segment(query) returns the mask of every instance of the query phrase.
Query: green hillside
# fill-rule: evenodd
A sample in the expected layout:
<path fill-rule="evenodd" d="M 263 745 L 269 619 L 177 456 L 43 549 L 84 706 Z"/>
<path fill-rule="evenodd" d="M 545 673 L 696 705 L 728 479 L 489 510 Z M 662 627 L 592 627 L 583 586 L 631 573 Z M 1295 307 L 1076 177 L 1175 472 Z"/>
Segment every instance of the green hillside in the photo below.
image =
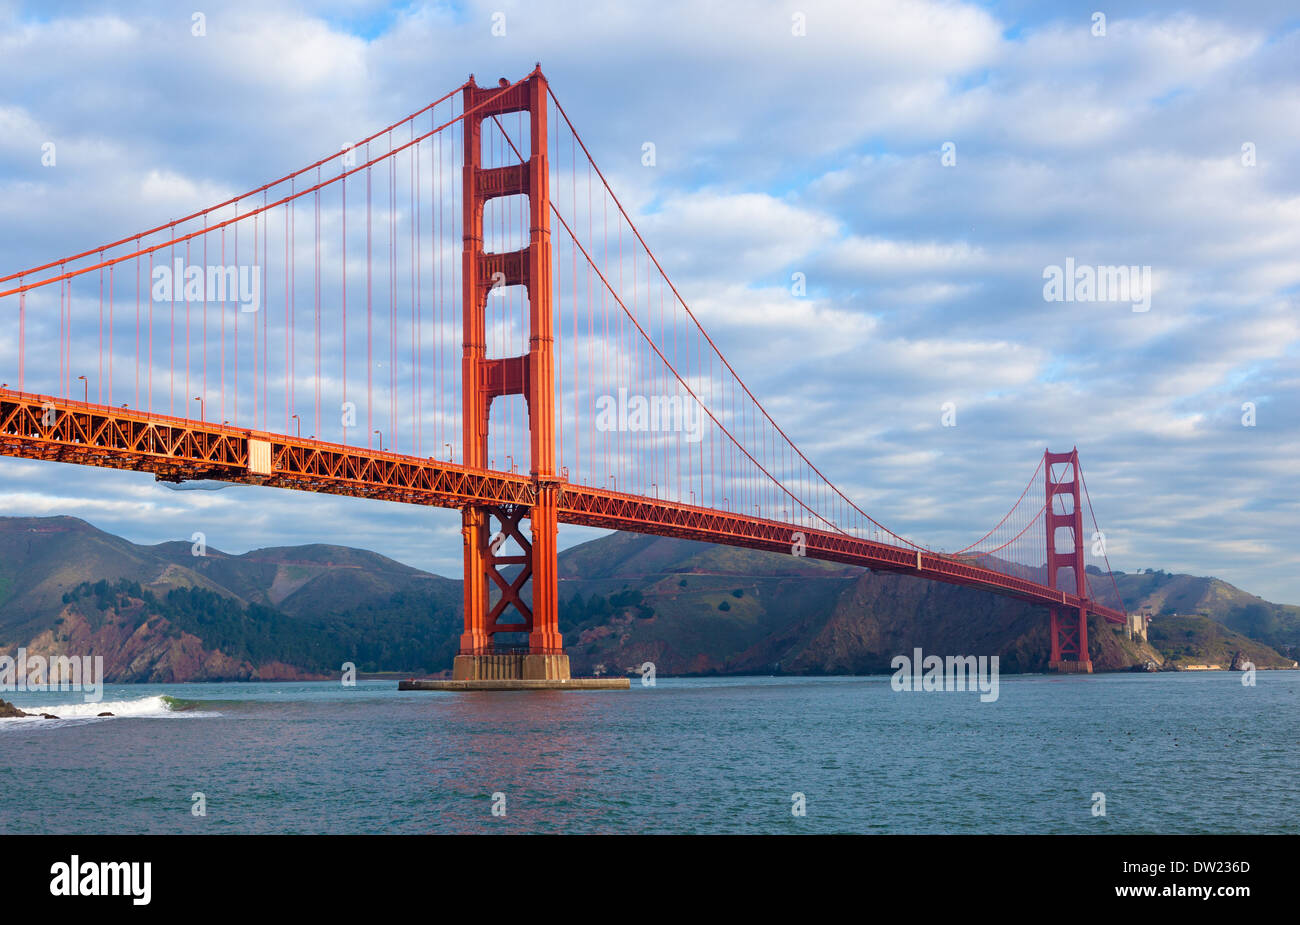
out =
<path fill-rule="evenodd" d="M 252 677 L 260 664 L 276 663 L 306 673 L 337 672 L 343 661 L 352 661 L 360 670 L 426 672 L 451 663 L 460 633 L 461 583 L 423 572 L 368 551 L 328 545 L 260 549 L 236 557 L 210 546 L 196 557 L 188 541 L 141 546 L 100 531 L 75 517 L 0 518 L 0 649 L 28 645 L 45 634 L 55 648 L 73 643 L 66 628 L 77 627 L 81 648 L 110 656 L 136 646 L 136 660 L 120 670 L 133 679 L 183 679 L 201 663 L 218 676 Z M 155 632 L 164 634 L 172 643 L 146 638 Z"/>
<path fill-rule="evenodd" d="M 1186 615 L 1205 616 L 1235 631 L 1295 657 L 1300 655 L 1300 607 L 1271 603 L 1216 578 L 1175 574 L 1150 569 L 1134 574 L 1116 573 L 1119 588 L 1131 610 L 1149 606 L 1157 616 Z"/>
<path fill-rule="evenodd" d="M 1191 665 L 1218 665 L 1228 668 L 1237 654 L 1259 666 L 1271 666 L 1275 664 L 1276 652 L 1266 645 L 1236 632 L 1206 616 L 1188 615 L 1153 618 L 1149 632 L 1150 641 L 1165 657 L 1167 661 L 1176 667 Z"/>
<path fill-rule="evenodd" d="M 335 676 L 345 660 L 363 671 L 429 674 L 449 669 L 461 632 L 461 582 L 423 572 L 368 551 L 322 544 L 265 548 L 234 556 L 211 547 L 197 557 L 187 541 L 144 546 L 107 534 L 76 518 L 0 518 L 0 650 L 103 654 L 113 680 L 166 680 Z M 783 673 L 814 674 L 888 672 L 893 656 L 918 647 L 931 654 L 998 655 L 1004 672 L 1046 671 L 1049 648 L 1046 611 L 992 593 L 793 556 L 618 532 L 564 551 L 559 560 L 560 627 L 576 673 L 622 673 L 650 660 L 665 675 Z M 1155 612 L 1149 645 L 1095 619 L 1089 625 L 1089 654 L 1097 670 L 1123 670 L 1146 665 L 1225 664 L 1239 651 L 1260 667 L 1290 667 L 1298 608 L 1265 602 L 1217 579 L 1153 572 L 1115 576 L 1131 610 L 1145 604 Z"/>
<path fill-rule="evenodd" d="M 111 623 L 117 631 L 132 634 L 152 623 L 155 630 L 176 639 L 186 633 L 200 640 L 205 648 L 252 667 L 278 661 L 306 672 L 337 673 L 342 663 L 353 662 L 359 671 L 429 670 L 432 666 L 451 663 L 460 626 L 459 610 L 427 593 L 397 590 L 368 604 L 346 610 L 323 611 L 309 616 L 293 616 L 258 603 L 242 604 L 234 598 L 197 587 L 173 588 L 159 595 L 131 581 L 101 582 L 82 584 L 63 596 L 65 607 L 55 624 L 67 628 L 78 618 L 84 620 L 92 640 Z M 138 672 L 119 672 L 118 680 L 156 680 L 172 666 L 154 664 Z"/>

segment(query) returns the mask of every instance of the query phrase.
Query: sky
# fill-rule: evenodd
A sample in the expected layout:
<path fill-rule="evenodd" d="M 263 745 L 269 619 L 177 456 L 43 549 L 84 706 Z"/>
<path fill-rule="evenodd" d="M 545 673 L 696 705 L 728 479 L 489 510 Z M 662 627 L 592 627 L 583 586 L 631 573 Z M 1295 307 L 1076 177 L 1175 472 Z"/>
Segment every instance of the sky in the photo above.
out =
<path fill-rule="evenodd" d="M 0 3 L 0 275 L 150 228 L 286 174 L 425 106 L 475 73 L 481 86 L 526 75 L 537 62 L 672 279 L 732 364 L 780 424 L 828 477 L 882 524 L 934 546 L 955 549 L 981 536 L 1012 503 L 1045 449 L 1078 449 L 1112 565 L 1214 575 L 1270 600 L 1300 604 L 1300 17 L 1273 3 L 1176 3 L 744 2 L 313 3 L 203 2 L 204 34 L 196 37 L 190 12 L 166 3 Z M 197 530 L 223 552 L 311 542 L 347 543 L 452 577 L 461 572 L 459 520 L 455 512 L 256 488 L 177 492 L 142 474 L 0 458 L 0 513 L 75 516 L 142 544 L 189 538 Z M 1044 274 L 1070 267 L 1136 266 L 1151 283 L 1140 299 L 1048 301 Z M 599 534 L 562 526 L 561 547 Z M 5 322 L 0 365 L 13 353 L 12 323 Z M 42 165 L 43 144 L 58 142 L 57 166 Z M 643 164 L 644 143 L 655 144 L 655 165 Z"/>

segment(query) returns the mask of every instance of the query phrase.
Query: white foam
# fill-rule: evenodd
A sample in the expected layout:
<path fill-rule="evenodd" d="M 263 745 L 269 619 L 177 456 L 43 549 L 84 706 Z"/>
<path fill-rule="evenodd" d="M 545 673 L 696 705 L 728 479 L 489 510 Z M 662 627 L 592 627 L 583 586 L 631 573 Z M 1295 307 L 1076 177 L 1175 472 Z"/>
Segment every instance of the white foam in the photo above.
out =
<path fill-rule="evenodd" d="M 87 702 L 81 701 L 62 704 L 18 707 L 32 716 L 0 719 L 0 724 L 28 724 L 33 722 L 50 723 L 55 721 L 41 719 L 40 714 L 47 713 L 57 717 L 61 720 L 79 720 L 108 719 L 97 715 L 104 712 L 113 713 L 113 718 L 128 717 L 156 718 L 161 717 L 199 717 L 219 715 L 211 712 L 193 711 L 174 712 L 163 696 L 152 696 L 130 700 Z"/>

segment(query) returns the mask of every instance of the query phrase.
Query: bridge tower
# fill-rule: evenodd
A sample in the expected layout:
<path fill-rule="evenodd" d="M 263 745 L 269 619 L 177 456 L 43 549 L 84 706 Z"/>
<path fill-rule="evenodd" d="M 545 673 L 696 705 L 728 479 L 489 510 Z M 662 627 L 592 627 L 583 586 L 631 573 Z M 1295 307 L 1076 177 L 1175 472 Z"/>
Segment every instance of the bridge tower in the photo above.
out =
<path fill-rule="evenodd" d="M 1045 452 L 1044 463 L 1046 494 L 1045 524 L 1048 578 L 1047 583 L 1050 588 L 1074 594 L 1080 600 L 1077 609 L 1064 604 L 1050 609 L 1050 631 L 1051 643 L 1050 668 L 1055 671 L 1092 673 L 1088 649 L 1086 592 L 1087 586 L 1083 548 L 1083 528 L 1080 501 L 1080 473 L 1077 446 L 1068 453 Z M 1069 567 L 1073 573 L 1072 586 L 1063 588 L 1059 582 L 1059 570 Z M 1063 547 L 1056 544 L 1059 530 L 1068 530 L 1073 541 Z M 1063 465 L 1069 467 L 1059 480 L 1053 474 L 1053 465 Z M 1057 497 L 1068 497 L 1071 503 L 1057 503 Z"/>
<path fill-rule="evenodd" d="M 569 679 L 569 664 L 558 628 L 557 547 L 559 481 L 555 472 L 555 393 L 553 353 L 549 178 L 547 158 L 547 82 L 539 68 L 512 89 L 477 87 L 472 77 L 463 91 L 464 131 L 463 213 L 463 425 L 464 465 L 479 469 L 488 469 L 488 433 L 492 400 L 500 396 L 523 395 L 527 405 L 530 434 L 530 466 L 534 497 L 531 505 L 467 505 L 461 510 L 464 545 L 464 629 L 454 670 L 454 679 Z M 489 358 L 486 349 L 486 306 L 491 289 L 503 286 L 525 286 L 529 313 L 529 350 L 522 356 Z M 528 247 L 513 252 L 484 253 L 483 210 L 490 199 L 525 194 L 530 202 Z M 529 158 L 521 164 L 482 168 L 482 125 L 485 120 L 514 111 L 528 113 L 530 137 Z M 499 632 L 528 632 L 528 654 L 500 654 L 493 649 L 492 637 Z M 510 538 L 523 550 L 522 555 L 498 555 L 503 539 Z M 521 566 L 513 581 L 500 573 L 499 566 Z M 490 607 L 490 586 L 499 588 L 500 598 Z M 519 530 L 522 519 L 530 521 L 530 539 Z M 521 593 L 531 579 L 531 605 Z"/>

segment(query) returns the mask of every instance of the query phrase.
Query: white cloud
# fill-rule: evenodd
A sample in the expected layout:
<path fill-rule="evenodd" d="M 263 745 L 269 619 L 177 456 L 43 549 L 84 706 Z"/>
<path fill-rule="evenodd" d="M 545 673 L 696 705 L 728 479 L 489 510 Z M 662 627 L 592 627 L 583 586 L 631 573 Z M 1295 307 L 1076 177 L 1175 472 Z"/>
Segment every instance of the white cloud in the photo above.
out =
<path fill-rule="evenodd" d="M 0 74 L 8 93 L 0 115 L 0 235 L 10 271 L 140 230 L 297 168 L 426 104 L 474 71 L 482 84 L 520 75 L 540 57 L 555 89 L 666 268 L 733 364 L 815 462 L 892 528 L 951 545 L 980 534 L 1011 500 L 1001 488 L 1030 472 L 1043 445 L 1080 447 L 1105 528 L 1126 538 L 1112 562 L 1215 573 L 1266 596 L 1300 601 L 1300 583 L 1259 559 L 1296 548 L 1277 487 L 1296 473 L 1300 183 L 1290 166 L 1300 154 L 1295 26 L 1254 7 L 1232 17 L 1143 9 L 1110 16 L 1106 38 L 1091 37 L 1085 14 L 1016 20 L 1006 13 L 955 2 L 806 3 L 807 36 L 792 36 L 787 5 L 736 3 L 611 5 L 594 15 L 585 3 L 507 6 L 508 37 L 490 36 L 491 3 L 383 12 L 378 5 L 335 4 L 315 16 L 288 4 L 220 3 L 208 11 L 208 37 L 190 37 L 188 18 L 161 4 L 124 15 L 71 13 L 0 30 Z M 455 514 L 251 489 L 173 494 L 143 477 L 3 461 L 12 513 L 79 513 L 135 539 L 187 538 L 196 517 L 214 523 L 223 548 L 344 539 L 450 575 L 460 571 Z M 1118 304 L 1044 304 L 1041 270 L 1070 256 L 1082 263 L 1151 264 L 1158 284 L 1149 314 Z M 1237 409 L 1245 399 L 1260 403 L 1260 427 L 1240 428 Z M 958 428 L 938 428 L 938 401 L 958 402 Z M 39 143 L 59 142 L 59 168 L 40 168 Z M 44 304 L 34 300 L 32 337 L 50 326 Z M 810 294 L 793 298 L 789 275 L 805 272 Z M 955 487 L 940 497 L 919 488 L 943 476 Z M 641 144 L 656 143 L 658 166 L 640 166 Z M 1242 142 L 1258 145 L 1257 167 L 1241 165 Z M 940 165 L 942 142 L 957 144 L 957 166 Z M 94 312 L 90 288 L 77 305 Z"/>

